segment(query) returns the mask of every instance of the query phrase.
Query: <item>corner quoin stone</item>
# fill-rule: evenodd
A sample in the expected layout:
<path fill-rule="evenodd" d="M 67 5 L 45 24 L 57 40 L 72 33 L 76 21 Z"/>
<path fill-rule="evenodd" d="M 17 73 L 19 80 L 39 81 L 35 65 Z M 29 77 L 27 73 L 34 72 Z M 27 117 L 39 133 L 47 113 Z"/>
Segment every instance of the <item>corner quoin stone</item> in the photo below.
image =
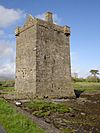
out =
<path fill-rule="evenodd" d="M 72 87 L 71 84 L 71 75 L 70 54 L 70 27 L 66 26 L 63 27 L 55 24 L 54 25 L 53 20 L 52 13 L 48 12 L 45 15 L 45 20 L 41 20 L 37 18 L 33 18 L 30 14 L 26 21 L 23 27 L 18 27 L 15 32 L 16 36 L 16 75 L 15 86 L 18 98 L 34 98 L 36 97 L 41 98 L 45 97 L 54 98 L 67 97 L 74 96 L 74 92 Z"/>

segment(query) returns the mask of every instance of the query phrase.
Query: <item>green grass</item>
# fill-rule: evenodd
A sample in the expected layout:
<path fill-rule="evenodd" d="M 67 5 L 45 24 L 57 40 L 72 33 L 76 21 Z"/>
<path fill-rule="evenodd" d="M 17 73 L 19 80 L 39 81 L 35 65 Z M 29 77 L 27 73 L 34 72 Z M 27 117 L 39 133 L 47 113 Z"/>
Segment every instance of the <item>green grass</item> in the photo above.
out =
<path fill-rule="evenodd" d="M 14 89 L 14 81 L 12 80 L 9 80 L 5 81 L 0 81 L 0 90 L 9 91 L 15 90 Z"/>
<path fill-rule="evenodd" d="M 72 109 L 68 107 L 64 104 L 60 103 L 59 104 L 57 103 L 48 102 L 44 100 L 35 100 L 30 102 L 29 102 L 25 104 L 24 103 L 24 108 L 28 109 L 27 108 L 31 111 L 31 109 L 33 113 L 31 113 L 37 116 L 42 117 L 48 116 L 52 113 L 56 112 L 61 113 L 67 113 L 72 111 Z"/>
<path fill-rule="evenodd" d="M 41 129 L 29 119 L 25 116 L 20 113 L 17 112 L 16 109 L 9 105 L 5 100 L 1 99 L 0 100 L 0 124 L 3 125 L 4 129 L 5 128 L 7 133 L 45 133 L 44 130 Z"/>
<path fill-rule="evenodd" d="M 0 95 L 5 94 L 12 94 L 13 95 L 17 93 L 14 91 L 2 91 L 1 93 L 0 91 Z"/>
<path fill-rule="evenodd" d="M 14 80 L 7 80 L 5 81 L 0 81 L 0 90 L 8 90 L 6 91 L 12 90 L 10 91 L 14 90 L 14 86 L 15 82 Z"/>
<path fill-rule="evenodd" d="M 2 80 L 4 81 L 0 81 L 0 84 L 5 85 L 11 86 L 11 85 L 15 84 L 15 80 Z"/>
<path fill-rule="evenodd" d="M 86 82 L 75 82 L 77 83 L 73 83 L 73 85 L 74 89 L 83 91 L 87 92 L 91 92 L 100 91 L 100 83 L 96 83 Z"/>
<path fill-rule="evenodd" d="M 7 80 L 5 81 L 0 81 L 0 90 L 9 91 L 15 90 L 14 89 L 14 85 L 15 81 L 13 80 Z"/>
<path fill-rule="evenodd" d="M 0 86 L 0 90 L 11 91 L 12 91 L 16 88 L 12 87 L 6 87 Z"/>

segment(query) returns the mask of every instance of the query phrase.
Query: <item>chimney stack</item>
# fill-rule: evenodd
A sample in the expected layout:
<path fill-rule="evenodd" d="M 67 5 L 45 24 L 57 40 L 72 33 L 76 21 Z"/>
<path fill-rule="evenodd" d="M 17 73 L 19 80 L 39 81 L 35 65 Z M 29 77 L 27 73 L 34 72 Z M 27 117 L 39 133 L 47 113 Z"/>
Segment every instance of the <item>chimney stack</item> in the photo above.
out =
<path fill-rule="evenodd" d="M 46 12 L 45 15 L 45 20 L 49 22 L 53 23 L 53 14 L 50 12 Z"/>

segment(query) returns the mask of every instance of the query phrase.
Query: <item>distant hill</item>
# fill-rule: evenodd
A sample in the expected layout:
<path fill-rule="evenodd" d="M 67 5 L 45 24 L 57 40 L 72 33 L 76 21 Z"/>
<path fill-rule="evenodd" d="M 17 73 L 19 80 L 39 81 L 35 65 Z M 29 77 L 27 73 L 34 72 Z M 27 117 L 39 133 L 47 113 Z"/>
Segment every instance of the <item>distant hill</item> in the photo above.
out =
<path fill-rule="evenodd" d="M 11 80 L 15 79 L 15 76 L 13 75 L 7 75 L 1 76 L 0 74 L 0 80 Z"/>

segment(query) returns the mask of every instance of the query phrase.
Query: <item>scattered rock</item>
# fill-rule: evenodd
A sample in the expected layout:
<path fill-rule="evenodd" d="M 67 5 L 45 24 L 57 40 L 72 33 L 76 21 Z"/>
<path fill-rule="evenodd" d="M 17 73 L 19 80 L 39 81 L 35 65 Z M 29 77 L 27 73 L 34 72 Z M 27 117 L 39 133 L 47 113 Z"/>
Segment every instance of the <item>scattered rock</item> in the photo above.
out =
<path fill-rule="evenodd" d="M 49 118 L 45 118 L 45 122 L 50 123 L 51 123 L 50 119 Z"/>
<path fill-rule="evenodd" d="M 96 104 L 97 102 L 96 101 L 92 102 Z"/>
<path fill-rule="evenodd" d="M 62 118 L 56 118 L 55 120 L 54 118 L 53 124 L 54 124 L 56 128 L 60 128 L 65 126 L 66 128 L 66 122 L 64 122 Z"/>
<path fill-rule="evenodd" d="M 22 105 L 22 103 L 18 101 L 15 102 L 16 106 L 18 106 Z"/>
<path fill-rule="evenodd" d="M 82 116 L 87 115 L 85 113 L 81 112 L 81 115 L 84 115 Z"/>

